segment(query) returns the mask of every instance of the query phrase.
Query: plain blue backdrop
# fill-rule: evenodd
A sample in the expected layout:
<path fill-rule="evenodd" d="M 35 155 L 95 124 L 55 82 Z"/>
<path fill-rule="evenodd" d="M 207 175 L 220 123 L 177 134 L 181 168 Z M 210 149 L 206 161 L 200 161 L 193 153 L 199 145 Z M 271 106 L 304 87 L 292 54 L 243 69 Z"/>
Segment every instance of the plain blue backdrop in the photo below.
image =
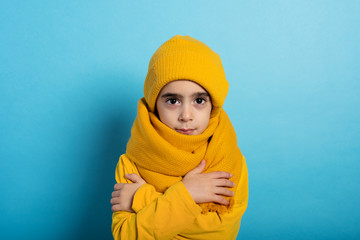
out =
<path fill-rule="evenodd" d="M 250 194 L 248 209 L 243 217 L 238 239 L 360 239 L 360 2 L 356 0 L 334 1 L 329 0 L 217 1 L 31 1 L 3 1 L 0 10 L 0 192 L 0 239 L 111 239 L 111 223 L 110 196 L 114 182 L 114 171 L 119 155 L 124 152 L 136 111 L 137 100 L 142 96 L 142 88 L 150 57 L 161 44 L 175 34 L 189 35 L 203 41 L 220 54 L 231 87 L 224 107 L 231 119 L 237 132 L 239 145 L 248 162 Z"/>

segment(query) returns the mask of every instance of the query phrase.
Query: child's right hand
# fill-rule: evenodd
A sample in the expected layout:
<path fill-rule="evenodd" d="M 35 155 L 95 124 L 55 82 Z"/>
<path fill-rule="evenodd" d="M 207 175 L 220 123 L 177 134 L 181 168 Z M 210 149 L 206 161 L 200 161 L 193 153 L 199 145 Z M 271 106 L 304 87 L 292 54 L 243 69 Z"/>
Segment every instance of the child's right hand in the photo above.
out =
<path fill-rule="evenodd" d="M 134 173 L 135 174 L 125 174 L 125 177 L 131 181 L 133 182 L 131 183 L 118 183 L 114 185 L 114 192 L 112 192 L 112 197 L 110 201 L 112 205 L 112 208 L 111 208 L 113 212 L 120 211 L 134 212 L 132 208 L 133 199 L 136 192 L 138 188 L 139 188 L 144 184 L 146 183 L 144 179 L 143 179 L 138 175 Z"/>
<path fill-rule="evenodd" d="M 182 181 L 185 186 L 196 203 L 203 203 L 214 202 L 225 205 L 227 205 L 230 203 L 222 196 L 228 196 L 230 197 L 234 195 L 234 193 L 225 187 L 234 187 L 235 185 L 233 182 L 229 180 L 232 176 L 230 173 L 226 172 L 218 171 L 206 173 L 201 173 L 205 168 L 205 162 L 206 161 L 202 160 L 199 165 L 185 175 Z"/>

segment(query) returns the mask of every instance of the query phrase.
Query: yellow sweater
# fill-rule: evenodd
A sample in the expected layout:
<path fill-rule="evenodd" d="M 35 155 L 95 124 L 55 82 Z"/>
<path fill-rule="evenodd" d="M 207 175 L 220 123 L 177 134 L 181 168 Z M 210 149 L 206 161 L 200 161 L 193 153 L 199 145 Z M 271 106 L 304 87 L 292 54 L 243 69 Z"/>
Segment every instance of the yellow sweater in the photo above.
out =
<path fill-rule="evenodd" d="M 206 214 L 201 214 L 202 208 L 198 205 L 194 201 L 184 185 L 181 181 L 171 186 L 163 193 L 156 192 L 155 188 L 149 184 L 145 184 L 139 188 L 135 194 L 132 207 L 135 213 L 126 212 L 122 211 L 113 213 L 112 232 L 115 240 L 120 239 L 126 240 L 131 239 L 149 240 L 152 239 L 193 239 L 220 240 L 235 239 L 239 230 L 241 218 L 245 211 L 247 206 L 248 192 L 248 177 L 245 159 L 243 156 L 242 161 L 243 166 L 240 180 L 236 190 L 233 208 L 231 212 L 219 215 L 215 212 L 210 212 Z M 116 181 L 120 183 L 132 183 L 125 178 L 125 174 L 135 173 L 139 174 L 138 170 L 135 164 L 124 155 L 122 155 L 119 160 L 116 170 Z"/>

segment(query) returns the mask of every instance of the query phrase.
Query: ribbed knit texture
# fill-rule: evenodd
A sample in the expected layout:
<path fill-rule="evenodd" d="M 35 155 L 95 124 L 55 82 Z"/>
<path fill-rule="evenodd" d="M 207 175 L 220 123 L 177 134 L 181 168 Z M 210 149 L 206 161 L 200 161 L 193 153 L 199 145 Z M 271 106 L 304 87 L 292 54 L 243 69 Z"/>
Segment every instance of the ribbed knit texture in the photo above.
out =
<path fill-rule="evenodd" d="M 234 192 L 239 182 L 242 165 L 242 155 L 237 145 L 236 134 L 228 116 L 222 108 L 229 87 L 219 55 L 202 42 L 188 36 L 176 35 L 159 47 L 150 60 L 148 72 L 144 85 L 144 97 L 138 102 L 138 113 L 131 131 L 131 137 L 127 145 L 126 155 L 131 160 L 135 162 L 139 172 L 146 182 L 154 186 L 158 191 L 163 192 L 170 186 L 182 180 L 185 174 L 197 166 L 203 158 L 206 162 L 205 172 L 222 171 L 230 172 L 233 176 L 231 180 L 235 183 Z M 173 130 L 161 122 L 155 112 L 158 94 L 166 84 L 176 80 L 190 80 L 202 86 L 211 96 L 212 110 L 209 125 L 201 135 L 183 135 Z M 232 207 L 232 197 L 227 199 L 231 202 L 230 207 L 214 203 L 200 204 L 204 212 L 213 211 L 220 213 L 228 212 Z"/>
<path fill-rule="evenodd" d="M 183 176 L 198 165 L 203 158 L 206 162 L 206 168 L 204 172 L 225 171 L 232 173 L 233 177 L 230 179 L 235 183 L 235 187 L 231 189 L 234 193 L 239 182 L 242 165 L 242 155 L 240 150 L 237 145 L 236 133 L 224 109 L 210 119 L 207 129 L 201 135 L 183 135 L 173 130 L 161 122 L 156 115 L 148 110 L 146 102 L 143 97 L 138 104 L 138 113 L 131 131 L 131 137 L 127 145 L 126 155 L 130 159 L 135 162 L 138 168 L 139 172 L 146 182 L 154 186 L 159 192 L 163 192 L 170 186 L 182 180 Z M 232 209 L 232 204 L 227 206 L 214 203 L 208 203 L 204 204 L 199 204 L 203 209 L 203 213 L 211 211 L 215 211 L 221 214 L 227 212 Z M 225 197 L 232 203 L 232 197 Z"/>
<path fill-rule="evenodd" d="M 225 73 L 219 55 L 202 42 L 188 36 L 184 36 L 176 35 L 159 47 L 150 60 L 148 71 L 144 85 L 144 95 L 150 111 L 154 112 L 157 97 L 162 88 L 168 83 L 175 80 L 190 80 L 197 83 L 207 90 L 211 97 L 213 106 L 212 115 L 216 115 L 220 110 L 224 103 L 228 91 L 229 85 L 225 77 Z"/>

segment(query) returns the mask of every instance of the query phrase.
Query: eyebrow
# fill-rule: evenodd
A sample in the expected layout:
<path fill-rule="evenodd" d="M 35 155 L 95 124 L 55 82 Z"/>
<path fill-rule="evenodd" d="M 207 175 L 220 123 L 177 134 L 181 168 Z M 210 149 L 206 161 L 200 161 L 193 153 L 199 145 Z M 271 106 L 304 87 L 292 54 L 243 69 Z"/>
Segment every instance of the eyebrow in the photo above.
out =
<path fill-rule="evenodd" d="M 166 93 L 162 95 L 161 94 L 161 98 L 167 98 L 171 97 L 181 99 L 184 97 L 180 94 L 174 93 Z M 209 94 L 206 92 L 196 92 L 191 95 L 191 97 L 209 97 Z"/>

